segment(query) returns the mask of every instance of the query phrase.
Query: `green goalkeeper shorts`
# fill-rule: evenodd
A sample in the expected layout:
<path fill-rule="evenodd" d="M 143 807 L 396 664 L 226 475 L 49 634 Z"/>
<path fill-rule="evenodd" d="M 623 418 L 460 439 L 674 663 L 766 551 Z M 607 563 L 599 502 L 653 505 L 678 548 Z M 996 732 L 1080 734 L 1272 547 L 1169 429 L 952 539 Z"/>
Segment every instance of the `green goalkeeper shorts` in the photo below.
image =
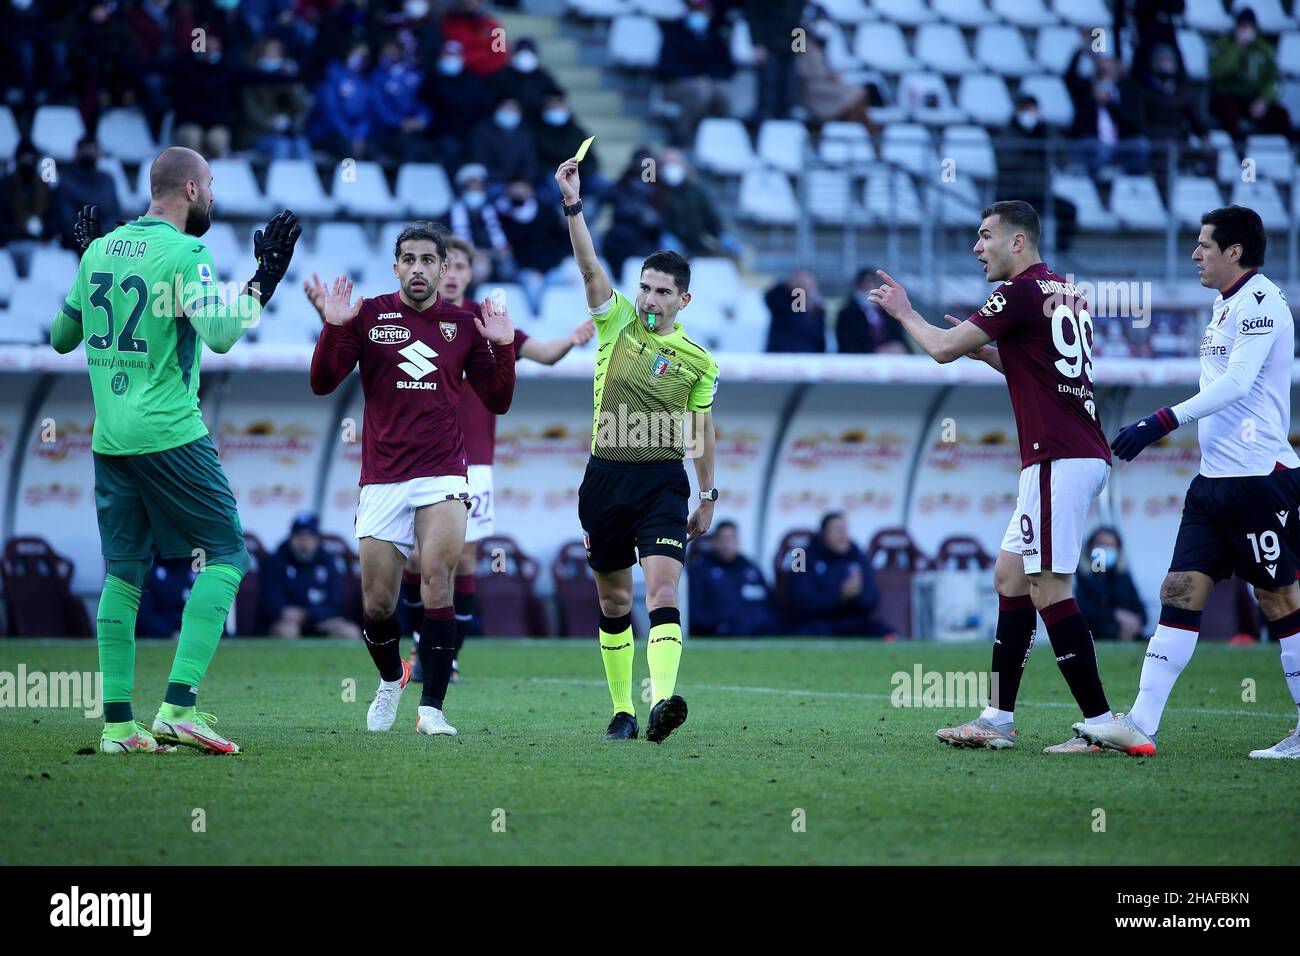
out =
<path fill-rule="evenodd" d="M 155 553 L 166 559 L 201 557 L 205 563 L 243 565 L 245 550 L 243 532 L 234 496 L 209 435 L 183 445 L 155 453 L 136 455 L 109 455 L 94 453 L 95 494 L 102 553 L 108 561 L 151 560 Z"/>

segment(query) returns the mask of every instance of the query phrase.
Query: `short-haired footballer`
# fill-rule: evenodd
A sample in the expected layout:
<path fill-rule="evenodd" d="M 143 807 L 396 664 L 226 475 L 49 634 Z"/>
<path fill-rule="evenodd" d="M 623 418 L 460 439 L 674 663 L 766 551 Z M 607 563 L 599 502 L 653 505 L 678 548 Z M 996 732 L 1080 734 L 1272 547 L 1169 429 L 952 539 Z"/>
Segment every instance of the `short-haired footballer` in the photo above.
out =
<path fill-rule="evenodd" d="M 424 613 L 419 651 L 425 678 L 417 722 L 418 733 L 452 735 L 457 732 L 444 717 L 443 706 L 455 651 L 456 622 L 454 618 L 452 579 L 464 545 L 470 494 L 465 446 L 455 412 L 466 381 L 493 413 L 504 413 L 510 407 L 515 381 L 514 329 L 505 308 L 491 299 L 482 303 L 480 317 L 441 298 L 437 287 L 446 268 L 447 249 L 443 230 L 430 223 L 409 224 L 396 239 L 393 271 L 401 286 L 397 292 L 351 302 L 352 281 L 337 277 L 323 299 L 324 324 L 314 352 L 309 376 L 314 394 L 330 394 L 359 365 L 365 403 L 359 500 L 354 529 L 360 544 L 363 602 L 363 637 L 382 679 L 366 718 L 369 731 L 390 730 L 411 668 L 400 652 L 401 626 L 396 611 L 404 564 L 413 547 L 420 545 Z"/>
<path fill-rule="evenodd" d="M 1203 609 L 1213 584 L 1234 574 L 1250 583 L 1280 649 L 1284 679 L 1300 713 L 1300 546 L 1300 461 L 1290 443 L 1290 397 L 1295 339 L 1292 313 L 1281 290 L 1257 269 L 1264 263 L 1266 233 L 1258 212 L 1241 206 L 1228 206 L 1205 213 L 1193 256 L 1202 286 L 1218 290 L 1200 347 L 1200 390 L 1193 397 L 1122 428 L 1111 447 L 1126 462 L 1179 426 L 1197 421 L 1202 464 L 1189 488 L 1169 570 L 1160 590 L 1161 616 L 1144 658 L 1138 697 L 1131 711 L 1115 722 L 1075 724 L 1076 732 L 1098 744 L 1135 755 L 1154 756 L 1161 715 L 1177 678 L 1194 653 Z M 1249 752 L 1251 758 L 1300 759 L 1300 725 L 1274 746 Z"/>
<path fill-rule="evenodd" d="M 1039 256 L 1040 223 L 1035 208 L 1023 201 L 998 201 L 984 210 L 974 250 L 989 280 L 1000 283 L 982 308 L 963 321 L 946 316 L 953 328 L 932 327 L 910 304 L 904 287 L 881 271 L 884 284 L 869 296 L 902 324 L 911 337 L 938 362 L 948 363 L 967 353 L 1005 374 L 1017 428 L 1022 463 L 1017 502 L 995 563 L 995 580 L 1000 610 L 992 656 L 993 686 L 988 704 L 979 716 L 961 726 L 937 730 L 938 739 L 954 747 L 1008 749 L 1015 746 L 1014 705 L 1036 630 L 1035 611 L 1042 615 L 1058 665 L 1085 719 L 1094 724 L 1114 720 L 1100 680 L 1093 638 L 1073 595 L 1073 574 L 1079 562 L 1088 511 L 1108 480 L 1112 460 L 1098 417 L 1093 387 L 1093 322 L 1086 302 L 1073 282 L 1051 271 Z M 1053 753 L 1090 753 L 1100 749 L 1077 735 L 1044 751 Z"/>

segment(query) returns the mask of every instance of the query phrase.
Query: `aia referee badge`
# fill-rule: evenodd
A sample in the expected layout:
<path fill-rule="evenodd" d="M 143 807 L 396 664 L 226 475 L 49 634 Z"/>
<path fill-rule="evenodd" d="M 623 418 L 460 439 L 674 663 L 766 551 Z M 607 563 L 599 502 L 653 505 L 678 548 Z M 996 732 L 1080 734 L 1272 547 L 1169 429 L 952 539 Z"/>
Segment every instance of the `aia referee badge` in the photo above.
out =
<path fill-rule="evenodd" d="M 652 368 L 652 374 L 657 377 L 663 377 L 667 372 L 670 365 L 669 359 L 664 356 L 660 355 L 655 358 Z"/>
<path fill-rule="evenodd" d="M 450 342 L 454 340 L 457 329 L 456 323 L 445 321 L 439 321 L 439 327 L 446 341 Z"/>

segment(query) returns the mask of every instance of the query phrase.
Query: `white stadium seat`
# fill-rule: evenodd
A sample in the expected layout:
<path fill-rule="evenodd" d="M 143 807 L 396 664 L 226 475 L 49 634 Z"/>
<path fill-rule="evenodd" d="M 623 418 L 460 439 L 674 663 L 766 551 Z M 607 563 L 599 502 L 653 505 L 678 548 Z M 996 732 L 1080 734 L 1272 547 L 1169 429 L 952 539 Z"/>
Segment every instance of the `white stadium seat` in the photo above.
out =
<path fill-rule="evenodd" d="M 915 26 L 933 21 L 936 17 L 933 11 L 926 5 L 925 0 L 873 0 L 873 6 L 876 12 L 884 19 L 908 26 Z"/>
<path fill-rule="evenodd" d="M 570 8 L 581 15 L 595 19 L 608 19 L 627 13 L 632 13 L 635 9 L 635 0 L 567 0 Z"/>
<path fill-rule="evenodd" d="M 634 6 L 637 12 L 653 17 L 658 20 L 674 20 L 685 16 L 687 12 L 687 5 L 685 0 L 634 0 Z"/>
<path fill-rule="evenodd" d="M 730 37 L 730 55 L 735 65 L 743 67 L 752 66 L 756 63 L 756 55 L 747 21 L 742 17 L 733 24 Z"/>
<path fill-rule="evenodd" d="M 496 295 L 499 291 L 513 319 L 518 323 L 522 322 L 525 326 L 525 331 L 532 335 L 532 329 L 527 327 L 527 323 L 535 321 L 536 317 L 524 287 L 517 283 L 492 282 L 480 284 L 474 292 L 478 300 Z M 692 263 L 692 278 L 694 275 L 694 263 Z"/>
<path fill-rule="evenodd" d="M 803 186 L 803 198 L 806 208 L 816 222 L 840 224 L 851 222 L 863 225 L 869 218 L 863 205 L 855 201 L 853 194 L 853 180 L 848 171 L 837 169 L 814 169 L 805 174 Z"/>
<path fill-rule="evenodd" d="M 63 296 L 70 290 L 77 276 L 80 259 L 76 252 L 60 247 L 51 245 L 36 247 L 32 254 L 27 280 L 29 284 L 36 285 L 53 290 L 56 296 Z"/>
<path fill-rule="evenodd" d="M 0 162 L 6 162 L 12 159 L 20 138 L 20 132 L 12 111 L 8 105 L 0 105 Z"/>
<path fill-rule="evenodd" d="M 220 215 L 243 217 L 255 217 L 267 214 L 271 207 L 271 203 L 259 188 L 250 165 L 245 159 L 227 158 L 211 160 L 209 164 L 213 175 L 212 187 L 215 197 L 215 210 Z M 147 171 L 144 176 L 144 184 L 147 189 Z"/>
<path fill-rule="evenodd" d="M 1202 34 L 1194 30 L 1177 30 L 1176 38 L 1179 49 L 1188 77 L 1194 80 L 1206 80 L 1209 76 L 1209 55 L 1206 42 Z"/>
<path fill-rule="evenodd" d="M 932 0 L 931 6 L 935 14 L 945 21 L 961 26 L 972 27 L 997 22 L 998 18 L 989 9 L 983 0 Z"/>
<path fill-rule="evenodd" d="M 888 224 L 893 223 L 913 226 L 919 224 L 921 216 L 920 200 L 911 178 L 904 172 L 883 167 L 877 167 L 870 172 L 867 179 L 866 194 L 867 207 L 874 221 Z"/>
<path fill-rule="evenodd" d="M 819 145 L 819 155 L 822 162 L 837 165 L 867 162 L 876 158 L 874 146 L 865 127 L 857 123 L 834 121 L 824 124 L 821 129 Z"/>
<path fill-rule="evenodd" d="M 701 168 L 724 174 L 739 175 L 759 165 L 747 132 L 740 120 L 729 117 L 708 117 L 701 120 L 697 128 L 694 148 L 697 165 Z"/>
<path fill-rule="evenodd" d="M 1247 138 L 1245 146 L 1244 157 L 1255 161 L 1255 173 L 1258 178 L 1266 178 L 1279 182 L 1288 182 L 1292 180 L 1295 168 L 1294 158 L 1290 144 L 1286 137 L 1279 135 L 1252 135 Z"/>
<path fill-rule="evenodd" d="M 576 287 L 551 285 L 545 288 L 542 295 L 540 312 L 537 318 L 540 323 L 549 328 L 570 330 L 590 314 L 584 289 L 580 286 Z"/>
<path fill-rule="evenodd" d="M 97 169 L 109 174 L 113 179 L 122 218 L 129 220 L 146 210 L 144 205 L 139 202 L 126 174 L 121 160 L 115 157 L 103 156 L 97 161 Z M 116 223 L 101 223 L 101 225 L 111 229 Z"/>
<path fill-rule="evenodd" d="M 446 214 L 452 202 L 452 190 L 443 166 L 433 163 L 406 163 L 400 167 L 396 182 L 396 207 L 393 211 L 415 217 L 437 218 Z"/>
<path fill-rule="evenodd" d="M 1187 26 L 1199 31 L 1215 34 L 1224 33 L 1231 30 L 1234 25 L 1234 19 L 1225 11 L 1222 0 L 1185 0 L 1184 20 Z"/>
<path fill-rule="evenodd" d="M 1125 227 L 1149 230 L 1165 230 L 1167 215 L 1154 179 L 1149 176 L 1120 175 L 1116 177 L 1112 184 L 1110 211 L 1116 222 Z"/>
<path fill-rule="evenodd" d="M 956 175 L 960 178 L 968 177 L 984 181 L 996 179 L 996 159 L 989 134 L 984 127 L 975 125 L 953 125 L 944 129 L 940 152 L 943 159 L 953 159 L 956 165 Z"/>
<path fill-rule="evenodd" d="M 916 69 L 918 65 L 908 49 L 900 28 L 895 23 L 863 23 L 858 26 L 854 39 L 853 54 L 861 62 L 885 74 L 893 74 Z"/>
<path fill-rule="evenodd" d="M 1234 0 L 1232 7 L 1232 13 L 1234 18 L 1242 8 L 1250 8 L 1254 13 L 1261 31 L 1270 34 L 1277 34 L 1295 27 L 1295 22 L 1285 11 L 1280 0 Z"/>
<path fill-rule="evenodd" d="M 985 205 L 981 201 L 979 192 L 972 178 L 959 178 L 954 181 L 935 183 L 929 187 L 930 194 L 928 207 L 936 224 L 948 227 L 978 227 L 981 221 L 980 213 Z"/>
<path fill-rule="evenodd" d="M 380 218 L 390 215 L 401 208 L 396 202 L 389 188 L 382 167 L 375 161 L 362 161 L 349 166 L 340 163 L 336 166 L 330 193 L 343 212 L 359 217 Z"/>
<path fill-rule="evenodd" d="M 331 257 L 345 262 L 350 273 L 361 274 L 372 256 L 369 241 L 362 226 L 356 223 L 342 222 L 326 222 L 318 226 L 314 232 L 314 254 L 324 257 Z"/>
<path fill-rule="evenodd" d="M 975 41 L 975 59 L 986 68 L 1004 76 L 1022 76 L 1035 72 L 1036 68 L 1031 58 L 1022 33 L 1017 27 L 1004 25 L 979 27 Z"/>
<path fill-rule="evenodd" d="M 218 220 L 213 222 L 209 229 L 200 240 L 207 248 L 212 256 L 220 280 L 230 280 L 236 277 L 248 278 L 240 274 L 240 270 L 247 271 L 250 275 L 253 268 L 252 248 L 251 244 L 241 247 L 235 229 L 229 222 Z"/>
<path fill-rule="evenodd" d="M 898 101 L 909 119 L 929 125 L 945 125 L 962 122 L 966 115 L 953 104 L 947 85 L 939 73 L 919 72 L 910 72 L 900 76 Z"/>
<path fill-rule="evenodd" d="M 806 125 L 800 121 L 767 119 L 761 124 L 757 139 L 757 154 L 763 162 L 785 172 L 793 174 L 803 169 L 808 141 L 808 133 Z"/>
<path fill-rule="evenodd" d="M 1052 26 L 1060 23 L 1060 18 L 1046 7 L 1043 0 L 992 0 L 991 5 L 993 12 L 1001 19 L 1016 25 L 1033 28 Z"/>
<path fill-rule="evenodd" d="M 257 326 L 257 339 L 258 343 L 308 345 L 314 343 L 319 337 L 322 323 L 314 308 L 299 289 L 280 291 L 271 301 L 276 307 L 271 314 L 263 314 Z"/>
<path fill-rule="evenodd" d="M 77 142 L 83 137 L 85 130 L 81 114 L 75 107 L 58 105 L 42 105 L 36 110 L 31 133 L 31 138 L 38 151 L 43 155 L 52 157 L 59 162 L 70 161 L 74 158 Z"/>
<path fill-rule="evenodd" d="M 835 22 L 846 24 L 857 23 L 873 19 L 877 16 L 864 0 L 820 0 L 819 4 Z"/>
<path fill-rule="evenodd" d="M 9 250 L 0 248 L 0 305 L 5 305 L 11 300 L 18 278 L 12 255 Z"/>
<path fill-rule="evenodd" d="M 1260 215 L 1266 229 L 1276 231 L 1285 229 L 1288 222 L 1287 210 L 1281 199 L 1276 186 L 1272 181 L 1260 179 L 1254 182 L 1247 182 L 1237 179 L 1232 189 L 1231 204 L 1246 206 L 1253 209 Z"/>
<path fill-rule="evenodd" d="M 1021 82 L 1019 91 L 1021 95 L 1033 95 L 1037 101 L 1045 122 L 1053 126 L 1069 127 L 1074 121 L 1074 104 L 1062 78 L 1054 74 L 1025 77 Z"/>
<path fill-rule="evenodd" d="M 1223 205 L 1222 195 L 1217 184 L 1210 177 L 1179 176 L 1174 182 L 1171 199 L 1171 212 L 1183 226 L 1199 230 L 1200 220 L 1203 213 Z"/>
<path fill-rule="evenodd" d="M 1300 76 L 1300 31 L 1290 31 L 1281 35 L 1278 46 L 1277 55 L 1277 62 L 1280 72 L 1285 75 L 1292 77 Z"/>
<path fill-rule="evenodd" d="M 637 68 L 654 68 L 658 63 L 663 36 L 657 21 L 650 17 L 638 15 L 620 15 L 613 20 L 608 39 L 608 54 L 612 62 L 624 67 Z"/>
<path fill-rule="evenodd" d="M 916 57 L 925 68 L 946 75 L 958 75 L 976 70 L 977 66 L 971 56 L 961 32 L 957 26 L 945 23 L 925 24 L 918 29 L 914 44 Z"/>
<path fill-rule="evenodd" d="M 0 341 L 24 344 L 39 344 L 46 341 L 45 333 L 62 303 L 62 297 L 66 290 L 56 291 L 42 284 L 29 281 L 20 281 L 15 286 L 10 300 L 8 312 L 0 326 Z"/>
<path fill-rule="evenodd" d="M 740 273 L 734 261 L 725 257 L 700 257 L 691 259 L 691 288 L 707 289 L 716 296 L 729 298 L 741 288 L 742 281 Z"/>
<path fill-rule="evenodd" d="M 268 168 L 266 193 L 276 211 L 282 208 L 292 209 L 299 217 L 321 217 L 335 214 L 339 204 L 325 193 L 315 164 L 308 160 L 279 159 L 271 162 Z"/>
<path fill-rule="evenodd" d="M 896 123 L 886 127 L 883 134 L 881 153 L 882 159 L 924 177 L 936 176 L 940 169 L 938 158 L 935 152 L 931 135 L 925 127 L 915 123 Z"/>
<path fill-rule="evenodd" d="M 97 130 L 97 139 L 103 153 L 126 162 L 137 163 L 152 162 L 160 150 L 141 111 L 135 108 L 118 108 L 106 111 L 101 118 Z"/>
<path fill-rule="evenodd" d="M 1110 29 L 1113 22 L 1113 15 L 1104 0 L 1052 0 L 1052 9 L 1058 17 L 1068 23 L 1081 27 Z"/>
<path fill-rule="evenodd" d="M 1113 230 L 1114 222 L 1103 206 L 1092 178 L 1083 174 L 1071 174 L 1055 173 L 1052 178 L 1052 194 L 1068 200 L 1076 206 L 1078 226 L 1086 230 Z"/>
<path fill-rule="evenodd" d="M 1210 130 L 1208 138 L 1210 145 L 1214 147 L 1217 155 L 1217 162 L 1215 178 L 1219 181 L 1225 183 L 1238 179 L 1242 171 L 1235 145 L 1230 135 L 1224 130 Z"/>
<path fill-rule="evenodd" d="M 1035 44 L 1035 58 L 1040 67 L 1052 73 L 1061 74 L 1067 69 L 1075 52 L 1080 48 L 1081 42 L 1078 28 L 1068 26 L 1050 26 L 1041 28 L 1037 33 Z"/>
<path fill-rule="evenodd" d="M 973 121 L 986 126 L 1004 126 L 1009 122 L 1014 111 L 1014 106 L 1004 79 L 994 74 L 967 74 L 960 79 L 958 87 L 957 104 Z"/>
<path fill-rule="evenodd" d="M 799 217 L 799 209 L 794 192 L 786 175 L 778 171 L 765 169 L 747 171 L 741 179 L 738 204 L 740 215 L 747 220 L 770 225 L 793 225 Z"/>

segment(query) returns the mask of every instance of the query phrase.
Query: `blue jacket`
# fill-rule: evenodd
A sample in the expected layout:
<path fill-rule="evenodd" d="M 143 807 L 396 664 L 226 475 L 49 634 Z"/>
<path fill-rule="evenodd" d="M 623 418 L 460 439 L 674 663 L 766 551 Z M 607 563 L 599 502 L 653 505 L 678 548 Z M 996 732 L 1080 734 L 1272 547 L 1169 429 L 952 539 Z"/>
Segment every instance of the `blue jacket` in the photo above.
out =
<path fill-rule="evenodd" d="M 371 87 L 364 74 L 351 70 L 345 64 L 335 63 L 329 66 L 325 79 L 318 88 L 314 122 L 313 121 L 314 139 L 332 134 L 347 140 L 368 140 L 372 132 L 372 100 Z"/>
<path fill-rule="evenodd" d="M 298 563 L 287 540 L 262 565 L 260 579 L 260 602 L 268 624 L 277 620 L 285 607 L 300 607 L 306 609 L 312 620 L 319 621 L 343 615 L 340 574 L 335 557 L 320 548 L 310 562 Z"/>
<path fill-rule="evenodd" d="M 853 544 L 847 553 L 840 555 L 830 553 L 818 538 L 808 546 L 805 570 L 789 574 L 789 591 L 792 608 L 797 616 L 820 617 L 860 616 L 870 614 L 878 602 L 878 591 L 873 571 L 861 550 Z M 856 598 L 845 601 L 840 594 L 843 583 L 849 577 L 854 564 L 860 568 L 863 578 L 863 586 Z"/>
<path fill-rule="evenodd" d="M 370 79 L 370 101 L 376 123 L 382 132 L 399 132 L 403 122 L 409 119 L 423 119 L 427 125 L 430 119 L 430 110 L 419 98 L 425 79 L 420 70 L 406 63 L 399 62 L 386 66 L 381 65 L 374 70 Z"/>
<path fill-rule="evenodd" d="M 166 559 L 157 558 L 143 586 L 137 618 L 136 632 L 137 636 L 160 637 L 170 637 L 180 631 L 183 610 L 196 575 L 191 558 Z"/>
<path fill-rule="evenodd" d="M 689 584 L 690 631 L 695 636 L 757 636 L 776 632 L 775 615 L 771 592 L 758 567 L 746 557 L 738 556 L 729 563 L 724 563 L 715 555 L 705 553 L 691 562 Z"/>

